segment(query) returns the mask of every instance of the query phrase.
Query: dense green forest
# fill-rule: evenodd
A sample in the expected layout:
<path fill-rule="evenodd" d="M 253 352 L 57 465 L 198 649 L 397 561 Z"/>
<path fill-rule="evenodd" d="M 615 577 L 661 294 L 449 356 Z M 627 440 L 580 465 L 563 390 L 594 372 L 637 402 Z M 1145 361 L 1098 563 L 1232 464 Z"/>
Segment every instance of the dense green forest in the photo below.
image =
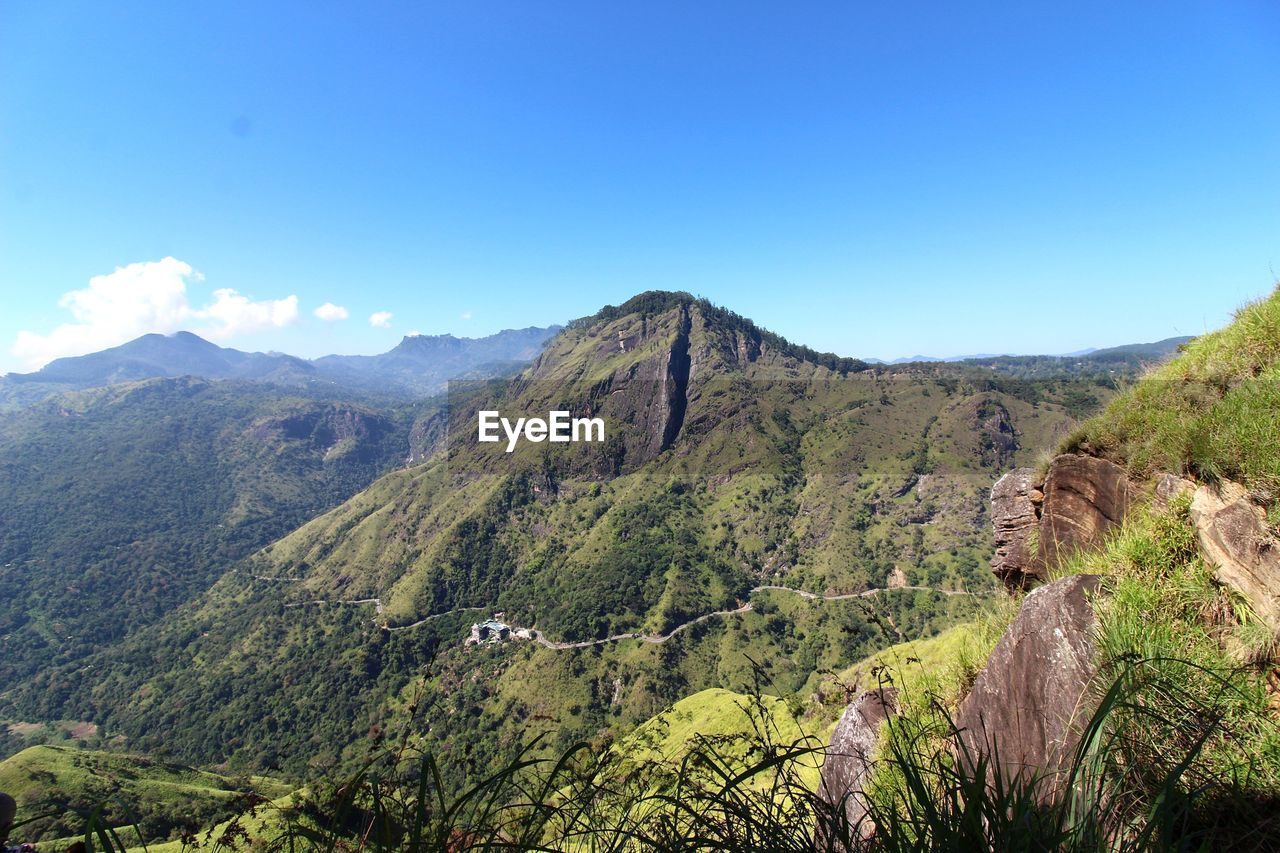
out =
<path fill-rule="evenodd" d="M 55 666 L 81 663 L 88 655 L 152 624 L 203 591 L 239 559 L 359 490 L 406 455 L 412 413 L 305 397 L 253 383 L 179 378 L 154 380 L 65 395 L 0 419 L 0 584 L 0 631 L 6 652 L 0 658 L 0 682 L 11 687 Z"/>

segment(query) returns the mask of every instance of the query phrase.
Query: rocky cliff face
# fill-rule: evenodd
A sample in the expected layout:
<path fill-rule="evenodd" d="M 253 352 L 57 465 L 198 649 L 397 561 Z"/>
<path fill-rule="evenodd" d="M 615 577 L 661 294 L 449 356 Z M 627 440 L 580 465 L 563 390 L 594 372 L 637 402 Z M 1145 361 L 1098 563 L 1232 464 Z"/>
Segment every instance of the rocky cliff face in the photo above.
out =
<path fill-rule="evenodd" d="M 1015 468 L 1000 479 L 990 492 L 996 547 L 992 562 L 993 571 L 1012 591 L 1037 587 L 1027 594 L 1016 618 L 1002 637 L 955 714 L 963 760 L 999 772 L 1004 780 L 1039 780 L 1038 796 L 1054 798 L 1096 704 L 1090 687 L 1098 670 L 1095 651 L 1093 599 L 1103 593 L 1099 576 L 1075 575 L 1043 585 L 1049 568 L 1074 552 L 1099 548 L 1132 508 L 1138 492 L 1121 467 L 1103 459 L 1067 454 L 1056 457 L 1041 478 L 1030 468 Z M 878 727 L 887 712 L 867 708 L 864 696 L 848 708 L 838 727 L 823 773 L 824 802 L 856 803 L 868 776 Z M 844 807 L 852 823 L 866 815 L 855 805 Z M 1166 483 L 1163 492 L 1169 501 L 1182 487 Z"/>
<path fill-rule="evenodd" d="M 1031 468 L 1017 468 L 1002 476 L 991 491 L 991 513 L 995 539 L 995 553 L 991 563 L 993 572 L 1010 588 L 1024 588 L 1040 575 L 1036 558 L 1035 547 L 1040 521 L 1037 502 L 1043 503 L 1043 493 L 1033 485 L 1034 473 Z M 1031 499 L 1034 491 L 1037 500 Z"/>
<path fill-rule="evenodd" d="M 1136 496 L 1136 490 L 1121 467 L 1106 459 L 1064 453 L 1053 460 L 1043 478 L 1036 478 L 1032 469 L 1016 468 L 1000 479 L 992 490 L 992 517 L 995 530 L 996 551 L 991 563 L 993 572 L 1010 588 L 1026 588 L 1044 580 L 1048 569 L 1074 553 L 1099 548 L 1109 532 L 1122 523 Z"/>
<path fill-rule="evenodd" d="M 972 419 L 972 429 L 979 438 L 979 452 L 984 463 L 997 467 L 1003 467 L 1013 456 L 1019 446 L 1013 420 L 1007 408 L 995 400 L 985 399 L 975 403 Z"/>
<path fill-rule="evenodd" d="M 350 454 L 359 459 L 371 458 L 377 448 L 395 429 L 394 423 L 386 416 L 361 407 L 344 404 L 313 404 L 297 411 L 258 420 L 250 427 L 249 434 L 258 442 L 302 442 L 325 453 L 325 461 Z"/>
<path fill-rule="evenodd" d="M 1140 491 L 1119 465 L 1096 457 L 1064 454 L 1055 458 L 1043 479 L 1036 478 L 1032 469 L 1018 468 L 1005 474 L 991 490 L 991 507 L 996 546 L 991 564 L 993 572 L 1011 589 L 1029 588 L 1044 580 L 1048 569 L 1074 552 L 1100 548 L 1108 533 L 1120 525 L 1134 505 Z M 1177 497 L 1192 493 L 1191 515 L 1201 556 L 1214 570 L 1218 580 L 1239 592 L 1261 620 L 1280 636 L 1280 545 L 1261 505 L 1241 485 L 1227 481 L 1215 486 L 1201 485 L 1169 473 L 1161 473 L 1148 488 L 1155 508 L 1166 509 Z"/>
<path fill-rule="evenodd" d="M 690 404 L 691 386 L 704 359 L 695 349 L 696 306 L 678 305 L 655 315 L 631 314 L 606 322 L 567 332 L 552 343 L 526 375 L 503 391 L 495 407 L 525 415 L 544 414 L 552 408 L 567 408 L 576 416 L 601 417 L 614 426 L 607 447 L 597 448 L 598 453 L 576 453 L 575 470 L 589 470 L 596 476 L 614 476 L 643 464 L 673 445 L 681 434 Z"/>
<path fill-rule="evenodd" d="M 1040 565 L 1051 566 L 1077 551 L 1097 549 L 1110 531 L 1121 523 L 1133 503 L 1134 491 L 1123 468 L 1112 462 L 1094 457 L 1065 454 L 1054 458 L 1042 487 L 1044 497 L 1040 512 L 1040 525 L 1037 556 Z"/>

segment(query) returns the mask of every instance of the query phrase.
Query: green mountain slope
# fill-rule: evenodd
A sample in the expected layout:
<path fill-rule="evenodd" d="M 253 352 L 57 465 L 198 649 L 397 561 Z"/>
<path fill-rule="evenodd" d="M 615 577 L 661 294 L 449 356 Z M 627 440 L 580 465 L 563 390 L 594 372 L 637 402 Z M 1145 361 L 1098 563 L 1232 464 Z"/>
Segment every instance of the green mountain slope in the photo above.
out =
<path fill-rule="evenodd" d="M 23 838 L 37 840 L 72 836 L 83 832 L 83 816 L 104 805 L 104 818 L 110 825 L 136 827 L 145 842 L 192 833 L 246 809 L 254 797 L 275 798 L 288 792 L 287 785 L 262 777 L 229 777 L 136 755 L 126 755 L 50 746 L 34 746 L 0 762 L 0 789 L 16 799 L 20 812 L 31 817 L 56 804 L 63 812 L 58 816 L 41 820 L 23 830 Z M 131 832 L 122 836 L 130 842 L 138 837 Z"/>
<path fill-rule="evenodd" d="M 447 440 L 424 464 L 394 472 L 234 567 L 198 602 L 175 613 L 152 631 L 78 666 L 55 670 L 10 693 L 12 712 L 25 719 L 85 718 L 141 747 L 192 760 L 305 774 L 333 762 L 350 762 L 402 726 L 445 751 L 461 773 L 481 769 L 542 731 L 555 733 L 546 746 L 625 730 L 683 697 L 709 687 L 748 691 L 762 677 L 782 696 L 814 688 L 819 670 L 846 666 L 889 644 L 935 633 L 978 609 L 991 589 L 986 493 L 999 472 L 1064 435 L 1077 412 L 1111 394 L 1103 384 L 1013 382 L 913 367 L 875 369 L 792 345 L 733 314 L 682 294 L 655 293 L 570 325 L 516 382 L 459 386 L 451 392 Z M 513 454 L 475 441 L 474 413 L 481 408 L 531 415 L 559 406 L 605 418 L 610 438 L 594 445 L 523 444 Z M 465 647 L 470 623 L 496 612 L 540 639 Z"/>
<path fill-rule="evenodd" d="M 86 656 L 152 623 L 209 586 L 232 563 L 320 511 L 340 502 L 407 455 L 410 427 L 408 414 L 301 397 L 251 383 L 183 379 L 154 380 L 68 394 L 0 419 L 0 583 L 1 693 L 58 664 L 79 664 Z"/>

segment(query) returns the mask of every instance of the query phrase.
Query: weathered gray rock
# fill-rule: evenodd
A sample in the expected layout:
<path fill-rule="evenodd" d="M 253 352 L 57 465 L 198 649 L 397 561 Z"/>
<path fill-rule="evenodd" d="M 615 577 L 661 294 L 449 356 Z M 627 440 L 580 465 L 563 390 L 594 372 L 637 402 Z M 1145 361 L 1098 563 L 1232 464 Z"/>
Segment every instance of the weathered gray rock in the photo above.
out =
<path fill-rule="evenodd" d="M 997 645 L 955 716 L 962 740 L 971 756 L 988 756 L 994 766 L 997 760 L 1005 778 L 1058 777 L 1069 764 L 1083 729 L 1095 709 L 1088 687 L 1097 670 L 1093 635 L 1094 617 L 1090 599 L 1099 588 L 1099 576 L 1075 575 L 1041 586 L 1027 595 L 1018 614 Z M 1047 796 L 1055 790 L 1052 780 L 1042 792 Z"/>
<path fill-rule="evenodd" d="M 834 732 L 821 772 L 819 796 L 829 811 L 820 817 L 817 838 L 818 849 L 827 850 L 840 848 L 833 840 L 832 825 L 838 823 L 841 808 L 851 832 L 857 832 L 866 839 L 875 831 L 868 819 L 865 801 L 860 795 L 871 772 L 881 723 L 897 712 L 897 690 L 893 688 L 880 688 L 862 694 L 846 708 Z"/>
<path fill-rule="evenodd" d="M 5 793 L 0 793 L 0 844 L 3 844 L 8 838 L 16 813 L 16 802 L 13 797 Z"/>
<path fill-rule="evenodd" d="M 1191 506 L 1191 518 L 1196 527 L 1199 550 L 1204 560 L 1213 567 L 1218 579 L 1238 591 L 1247 599 L 1255 614 L 1280 635 L 1280 545 L 1272 535 L 1262 508 L 1253 503 L 1244 487 L 1232 482 L 1224 482 L 1218 491 L 1203 485 L 1195 491 Z"/>
<path fill-rule="evenodd" d="M 1136 496 L 1123 468 L 1109 461 L 1095 457 L 1064 454 L 1055 458 L 1051 464 L 1042 490 L 1044 494 L 1039 533 L 1038 561 L 1045 566 L 1052 566 L 1076 552 L 1093 550 L 1101 547 L 1107 533 L 1122 522 Z"/>
<path fill-rule="evenodd" d="M 994 527 L 996 550 L 991 562 L 992 570 L 1009 588 L 1024 588 L 1034 580 L 1043 578 L 1043 569 L 1037 565 L 1033 551 L 1033 541 L 1039 522 L 1035 504 L 1031 500 L 1030 494 L 1034 487 L 1034 471 L 1029 468 L 1016 468 L 1005 474 L 994 486 L 991 493 L 991 515 Z"/>
<path fill-rule="evenodd" d="M 1163 472 L 1156 478 L 1153 499 L 1153 503 L 1157 508 L 1166 509 L 1177 499 L 1186 494 L 1195 493 L 1196 483 L 1168 472 Z"/>

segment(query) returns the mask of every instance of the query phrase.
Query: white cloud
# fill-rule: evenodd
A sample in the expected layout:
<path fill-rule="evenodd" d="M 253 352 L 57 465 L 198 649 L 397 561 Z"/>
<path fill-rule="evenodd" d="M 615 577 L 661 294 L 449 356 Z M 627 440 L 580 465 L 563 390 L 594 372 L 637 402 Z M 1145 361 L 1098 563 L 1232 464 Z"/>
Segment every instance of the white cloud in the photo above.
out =
<path fill-rule="evenodd" d="M 148 333 L 170 334 L 185 328 L 212 339 L 223 339 L 245 333 L 290 325 L 298 318 L 296 295 L 278 300 L 253 301 L 231 289 L 215 290 L 212 302 L 202 307 L 191 306 L 186 289 L 189 282 L 202 282 L 204 277 L 188 264 L 171 256 L 158 261 L 133 263 L 116 269 L 110 274 L 91 277 L 87 288 L 64 293 L 58 304 L 70 312 L 75 322 L 61 324 L 45 335 L 27 330 L 19 331 L 10 349 L 32 371 L 59 357 L 79 355 L 118 345 Z"/>
<path fill-rule="evenodd" d="M 389 328 L 393 316 L 392 312 L 384 311 L 379 311 L 372 314 L 368 319 L 369 324 L 374 327 L 381 328 Z"/>
<path fill-rule="evenodd" d="M 349 316 L 349 312 L 345 307 L 339 306 L 329 302 L 328 301 L 313 311 L 316 317 L 326 322 L 334 322 L 347 319 Z"/>
<path fill-rule="evenodd" d="M 472 319 L 472 313 L 469 309 L 461 314 L 461 320 L 468 321 Z"/>
<path fill-rule="evenodd" d="M 280 300 L 253 301 L 231 289 L 214 290 L 214 302 L 204 308 L 191 313 L 192 317 L 216 320 L 220 325 L 204 330 L 205 334 L 216 339 L 249 332 L 282 327 L 293 323 L 298 318 L 298 299 L 295 294 Z"/>

